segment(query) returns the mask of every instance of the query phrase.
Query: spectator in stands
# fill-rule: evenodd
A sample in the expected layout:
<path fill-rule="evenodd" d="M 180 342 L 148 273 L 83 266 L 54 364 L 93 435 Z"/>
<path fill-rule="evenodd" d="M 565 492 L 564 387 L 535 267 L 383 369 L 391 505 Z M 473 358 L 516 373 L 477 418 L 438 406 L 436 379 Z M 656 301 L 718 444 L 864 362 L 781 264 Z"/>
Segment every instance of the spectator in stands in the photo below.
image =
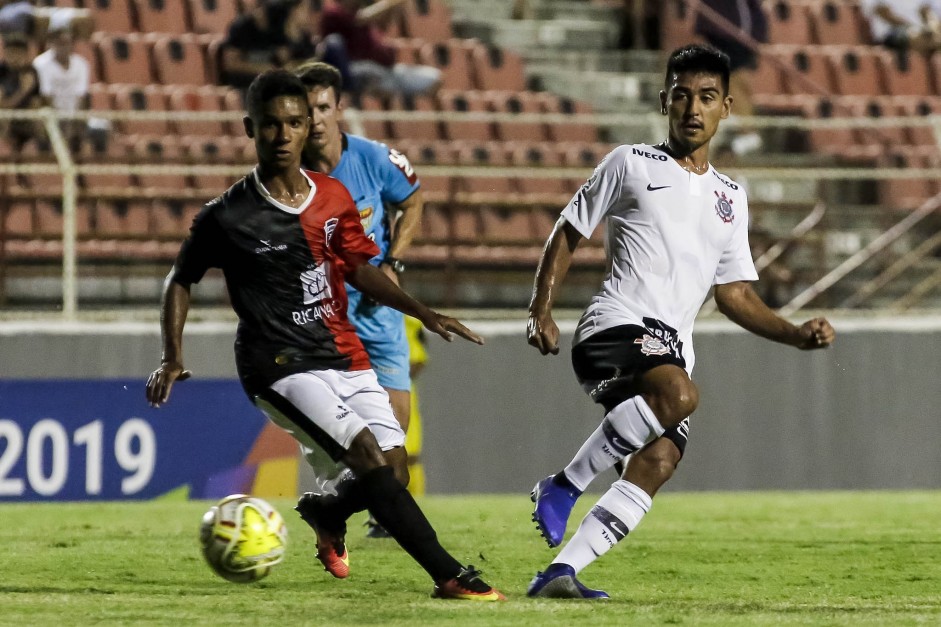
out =
<path fill-rule="evenodd" d="M 230 24 L 222 49 L 220 73 L 222 82 L 244 91 L 257 75 L 272 68 L 288 67 L 313 59 L 323 60 L 342 69 L 347 65 L 342 44 L 334 45 L 333 41 L 318 41 L 315 36 L 307 27 L 306 7 L 301 0 L 261 0 L 254 9 L 238 17 Z"/>
<path fill-rule="evenodd" d="M 14 109 L 21 110 L 35 108 L 42 104 L 39 97 L 38 78 L 31 62 L 27 38 L 19 34 L 12 34 L 3 38 L 4 57 L 0 64 L 0 109 Z M 28 141 L 41 135 L 40 125 L 36 120 L 14 119 L 12 120 L 0 120 L 0 135 L 7 137 L 14 152 L 18 153 Z"/>
<path fill-rule="evenodd" d="M 26 0 L 0 0 L 0 35 L 19 34 L 42 42 L 49 32 L 66 28 L 72 31 L 74 35 L 80 38 L 88 38 L 94 30 L 93 19 L 89 10 L 72 7 L 36 7 L 34 1 Z"/>
<path fill-rule="evenodd" d="M 408 96 L 433 95 L 441 85 L 441 73 L 439 69 L 429 66 L 396 63 L 396 48 L 387 42 L 382 28 L 401 11 L 405 0 L 378 0 L 371 4 L 363 0 L 337 0 L 323 9 L 320 22 L 321 32 L 324 37 L 336 35 L 342 37 L 349 60 L 349 70 L 352 80 L 348 85 L 348 90 L 357 93 L 371 93 L 382 96 L 400 94 Z"/>
<path fill-rule="evenodd" d="M 729 93 L 733 98 L 735 114 L 747 117 L 754 114 L 751 83 L 759 52 L 751 43 L 764 43 L 768 41 L 768 21 L 761 0 L 700 0 L 700 6 L 695 25 L 695 32 L 728 55 L 731 62 L 731 69 Z M 738 156 L 758 151 L 763 144 L 760 135 L 752 129 L 740 127 L 739 132 L 730 139 L 721 141 L 718 150 L 729 148 Z"/>
<path fill-rule="evenodd" d="M 941 0 L 864 0 L 863 7 L 869 19 L 874 42 L 900 52 L 911 50 L 928 55 L 941 49 Z"/>
<path fill-rule="evenodd" d="M 50 48 L 34 59 L 33 66 L 37 74 L 40 94 L 52 107 L 61 112 L 70 113 L 87 109 L 89 102 L 88 94 L 90 78 L 90 69 L 88 61 L 74 51 L 72 30 L 66 27 L 50 31 L 48 38 Z M 77 153 L 86 134 L 87 124 L 83 119 L 67 119 L 62 122 L 63 131 L 73 153 Z"/>

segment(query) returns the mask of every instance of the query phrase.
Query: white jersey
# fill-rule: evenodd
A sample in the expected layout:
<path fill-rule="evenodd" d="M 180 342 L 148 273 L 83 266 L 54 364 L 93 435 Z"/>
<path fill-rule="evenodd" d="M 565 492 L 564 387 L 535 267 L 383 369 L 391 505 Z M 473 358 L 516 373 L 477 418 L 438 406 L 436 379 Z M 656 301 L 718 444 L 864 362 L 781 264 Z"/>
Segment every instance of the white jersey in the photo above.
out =
<path fill-rule="evenodd" d="M 620 146 L 607 155 L 561 213 L 581 235 L 588 238 L 604 219 L 606 228 L 605 246 L 610 264 L 601 289 L 593 298 L 579 321 L 574 338 L 575 345 L 596 333 L 615 326 L 630 324 L 648 327 L 644 319 L 654 319 L 677 331 L 689 373 L 693 366 L 692 332 L 694 320 L 712 284 L 758 280 L 747 239 L 748 211 L 746 195 L 741 186 L 710 168 L 704 175 L 692 174 L 662 150 L 644 144 Z"/>
<path fill-rule="evenodd" d="M 35 58 L 33 64 L 38 76 L 40 93 L 50 99 L 54 108 L 61 111 L 73 112 L 79 109 L 81 100 L 89 91 L 90 69 L 88 61 L 80 55 L 73 53 L 70 57 L 68 69 L 64 67 L 56 60 L 54 51 L 50 49 Z"/>

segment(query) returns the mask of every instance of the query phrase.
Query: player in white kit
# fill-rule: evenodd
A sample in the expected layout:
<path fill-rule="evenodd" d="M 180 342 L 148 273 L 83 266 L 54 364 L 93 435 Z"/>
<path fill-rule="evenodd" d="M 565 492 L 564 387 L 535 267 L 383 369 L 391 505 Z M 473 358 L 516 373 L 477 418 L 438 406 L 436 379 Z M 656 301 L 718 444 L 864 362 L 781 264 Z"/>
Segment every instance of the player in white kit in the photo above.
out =
<path fill-rule="evenodd" d="M 543 354 L 558 354 L 559 331 L 551 315 L 553 299 L 567 272 L 575 248 L 604 221 L 609 267 L 601 288 L 582 315 L 573 339 L 572 360 L 577 379 L 593 400 L 605 408 L 602 423 L 563 470 L 539 482 L 533 490 L 534 520 L 551 547 L 560 545 L 573 504 L 595 476 L 630 456 L 621 476 L 598 501 L 554 561 L 529 584 L 528 596 L 607 599 L 605 592 L 584 587 L 575 575 L 632 531 L 651 507 L 651 498 L 672 475 L 687 443 L 690 416 L 698 405 L 698 390 L 690 378 L 694 362 L 692 334 L 694 319 L 712 286 L 719 310 L 742 327 L 762 337 L 808 350 L 830 346 L 836 334 L 827 320 L 818 317 L 797 327 L 768 309 L 749 285 L 757 276 L 748 245 L 748 205 L 743 187 L 713 169 L 708 160 L 709 144 L 720 123 L 731 112 L 732 98 L 728 95 L 729 61 L 725 54 L 710 46 L 690 45 L 671 53 L 661 98 L 661 112 L 668 117 L 668 140 L 656 145 L 623 145 L 612 151 L 570 201 L 549 238 L 537 271 L 528 324 L 528 341 Z"/>

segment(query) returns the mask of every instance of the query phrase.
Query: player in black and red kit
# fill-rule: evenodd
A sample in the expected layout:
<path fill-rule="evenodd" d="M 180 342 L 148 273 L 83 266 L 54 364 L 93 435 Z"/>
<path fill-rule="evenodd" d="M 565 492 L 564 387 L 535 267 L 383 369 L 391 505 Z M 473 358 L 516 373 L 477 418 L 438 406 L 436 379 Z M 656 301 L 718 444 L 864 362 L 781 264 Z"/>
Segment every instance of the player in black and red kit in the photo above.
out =
<path fill-rule="evenodd" d="M 235 344 L 237 372 L 247 394 L 271 419 L 298 440 L 311 462 L 328 456 L 337 467 L 348 467 L 356 476 L 352 490 L 333 502 L 319 503 L 317 511 L 300 511 L 318 533 L 318 557 L 335 577 L 348 575 L 348 558 L 341 533 L 348 515 L 366 508 L 435 581 L 434 597 L 492 601 L 505 597 L 482 580 L 474 567 L 464 567 L 439 545 L 434 529 L 396 476 L 383 453 L 401 447 L 405 438 L 348 317 L 344 280 L 375 300 L 418 318 L 430 330 L 450 341 L 453 333 L 479 344 L 483 340 L 455 319 L 437 313 L 410 297 L 368 262 L 379 250 L 365 235 L 354 202 L 343 184 L 327 175 L 304 172 L 300 167 L 301 153 L 309 131 L 310 117 L 306 88 L 288 71 L 269 71 L 257 77 L 247 92 L 246 134 L 255 141 L 258 167 L 200 211 L 165 283 L 161 319 L 163 346 L 161 365 L 147 380 L 147 399 L 155 407 L 167 401 L 173 383 L 191 376 L 182 365 L 182 332 L 190 302 L 190 288 L 211 267 L 221 268 L 239 321 Z"/>

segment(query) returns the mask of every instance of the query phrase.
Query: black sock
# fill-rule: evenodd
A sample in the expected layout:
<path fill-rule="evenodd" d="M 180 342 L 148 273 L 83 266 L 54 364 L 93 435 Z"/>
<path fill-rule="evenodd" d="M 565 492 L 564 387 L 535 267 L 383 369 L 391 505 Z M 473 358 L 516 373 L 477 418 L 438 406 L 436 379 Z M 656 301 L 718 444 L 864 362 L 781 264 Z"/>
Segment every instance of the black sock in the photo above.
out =
<path fill-rule="evenodd" d="M 573 489 L 577 489 L 570 481 L 565 474 L 564 469 L 554 475 L 553 479 L 553 483 L 558 486 L 571 490 Z"/>
<path fill-rule="evenodd" d="M 376 519 L 419 564 L 432 578 L 436 583 L 453 578 L 462 569 L 462 565 L 443 548 L 438 541 L 435 531 L 411 495 L 400 482 L 396 479 L 392 467 L 384 466 L 365 473 L 358 478 L 359 488 L 370 511 Z"/>

